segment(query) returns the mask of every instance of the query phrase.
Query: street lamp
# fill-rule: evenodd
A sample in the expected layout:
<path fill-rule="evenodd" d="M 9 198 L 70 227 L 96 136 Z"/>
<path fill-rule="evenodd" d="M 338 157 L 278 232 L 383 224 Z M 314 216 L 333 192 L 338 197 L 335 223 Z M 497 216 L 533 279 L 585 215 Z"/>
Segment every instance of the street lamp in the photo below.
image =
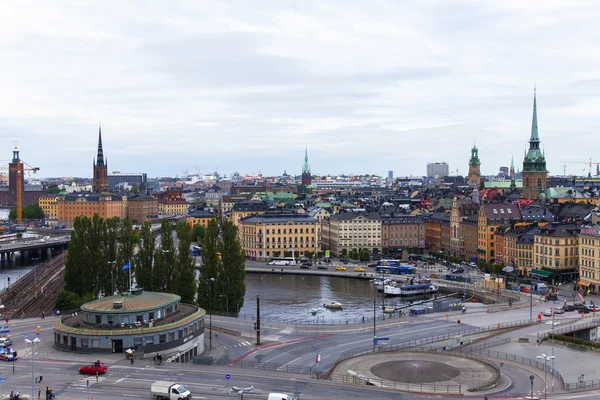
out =
<path fill-rule="evenodd" d="M 550 322 L 552 326 L 552 356 L 551 354 L 552 362 L 551 368 L 552 370 L 552 374 L 551 391 L 553 394 L 554 390 L 554 361 L 555 357 L 554 352 L 554 344 L 555 342 L 554 327 L 559 323 L 554 321 L 554 311 L 552 316 L 553 320 Z"/>
<path fill-rule="evenodd" d="M 34 399 L 35 387 L 34 366 L 34 345 L 40 343 L 40 339 L 36 337 L 33 341 L 29 339 L 25 339 L 26 345 L 27 347 L 27 344 L 31 344 L 31 349 L 32 369 L 32 394 L 31 399 Z"/>
<path fill-rule="evenodd" d="M 316 330 L 317 334 L 316 343 L 316 360 L 317 378 L 319 378 L 319 367 L 320 357 L 318 343 L 319 345 L 319 326 L 318 328 L 319 320 L 319 316 L 318 314 L 323 311 L 322 310 L 321 308 L 317 308 L 312 312 L 315 317 L 316 321 Z"/>
<path fill-rule="evenodd" d="M 216 278 L 210 278 L 210 288 L 209 309 L 209 350 L 212 350 L 212 303 L 213 287 L 215 279 Z"/>
<path fill-rule="evenodd" d="M 546 380 L 547 370 L 547 361 L 554 360 L 555 357 L 553 356 L 547 356 L 544 354 L 540 355 L 542 356 L 537 356 L 538 359 L 543 359 L 544 361 L 544 386 L 545 384 L 544 391 L 544 399 L 547 400 L 547 384 Z"/>

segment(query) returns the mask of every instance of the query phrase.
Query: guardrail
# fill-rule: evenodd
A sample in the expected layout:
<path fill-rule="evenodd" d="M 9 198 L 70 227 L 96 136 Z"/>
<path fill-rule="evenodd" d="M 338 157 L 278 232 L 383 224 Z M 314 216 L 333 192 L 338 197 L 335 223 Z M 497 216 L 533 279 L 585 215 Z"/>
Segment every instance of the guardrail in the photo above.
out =
<path fill-rule="evenodd" d="M 591 321 L 584 321 L 582 324 L 582 320 L 576 320 L 564 325 L 560 328 L 556 328 L 552 331 L 547 332 L 540 335 L 540 342 L 551 337 L 552 333 L 554 333 L 554 335 L 558 335 L 566 333 L 570 333 L 578 330 L 596 327 L 600 325 L 600 319 L 599 321 L 594 313 Z"/>
<path fill-rule="evenodd" d="M 566 391 L 574 391 L 591 389 L 600 387 L 600 379 L 596 379 L 598 380 L 580 381 L 573 383 L 566 383 L 564 386 Z"/>
<path fill-rule="evenodd" d="M 338 358 L 331 367 L 320 376 L 324 378 L 328 378 L 337 365 L 343 361 L 352 358 L 376 352 L 396 352 L 405 350 L 407 348 L 412 348 L 428 344 L 463 336 L 467 336 L 484 332 L 489 332 L 531 325 L 532 323 L 528 320 L 524 320 L 514 322 L 473 328 L 466 330 L 443 334 L 399 343 L 394 345 L 374 346 L 370 348 L 347 353 Z"/>
<path fill-rule="evenodd" d="M 465 349 L 460 353 L 467 353 L 476 352 L 481 355 L 510 361 L 514 361 L 522 364 L 532 366 L 538 369 L 544 370 L 549 373 L 552 373 L 552 369 L 551 364 L 541 362 L 536 359 L 531 359 L 513 354 L 502 352 L 490 350 L 484 350 L 474 351 L 470 349 Z M 564 379 L 560 373 L 554 368 L 554 377 L 560 382 L 562 386 L 566 388 L 565 384 Z"/>

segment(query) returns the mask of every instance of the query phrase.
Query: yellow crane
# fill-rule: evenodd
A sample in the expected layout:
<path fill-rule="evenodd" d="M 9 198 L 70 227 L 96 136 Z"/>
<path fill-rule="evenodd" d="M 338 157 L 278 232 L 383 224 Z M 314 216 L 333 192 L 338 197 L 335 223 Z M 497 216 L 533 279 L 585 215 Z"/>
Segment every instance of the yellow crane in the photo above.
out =
<path fill-rule="evenodd" d="M 588 165 L 589 167 L 588 177 L 592 178 L 592 172 L 591 174 L 592 169 L 592 165 L 600 165 L 600 162 L 598 162 L 592 161 L 592 158 L 590 158 L 589 161 L 570 161 L 566 163 L 583 164 Z M 565 173 L 566 171 L 566 165 L 565 167 Z"/>
<path fill-rule="evenodd" d="M 32 171 L 34 174 L 41 169 L 38 167 L 32 167 L 28 165 L 25 168 L 25 164 L 19 159 L 19 153 L 16 143 L 13 152 L 13 158 L 8 167 L 3 167 L 0 169 L 9 170 L 9 181 L 11 174 L 14 174 L 15 182 L 14 181 L 15 186 L 16 220 L 17 224 L 22 224 L 23 193 L 24 187 L 24 175 L 25 171 Z"/>

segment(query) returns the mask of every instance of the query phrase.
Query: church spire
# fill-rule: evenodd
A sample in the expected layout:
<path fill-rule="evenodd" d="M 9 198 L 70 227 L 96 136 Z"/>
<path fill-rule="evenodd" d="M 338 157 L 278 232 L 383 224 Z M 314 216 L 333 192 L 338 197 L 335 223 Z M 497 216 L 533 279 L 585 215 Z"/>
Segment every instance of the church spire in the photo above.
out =
<path fill-rule="evenodd" d="M 99 124 L 99 133 L 98 144 L 97 155 L 96 166 L 103 166 L 105 165 L 104 160 L 102 144 L 101 130 L 101 126 Z"/>
<path fill-rule="evenodd" d="M 536 95 L 536 90 L 534 86 L 534 94 L 533 113 L 532 122 L 531 135 L 530 142 L 535 141 L 539 141 L 538 129 L 537 116 Z"/>
<path fill-rule="evenodd" d="M 307 146 L 305 149 L 305 155 L 303 168 L 302 170 L 303 174 L 309 174 L 310 172 L 310 168 L 308 163 Z"/>

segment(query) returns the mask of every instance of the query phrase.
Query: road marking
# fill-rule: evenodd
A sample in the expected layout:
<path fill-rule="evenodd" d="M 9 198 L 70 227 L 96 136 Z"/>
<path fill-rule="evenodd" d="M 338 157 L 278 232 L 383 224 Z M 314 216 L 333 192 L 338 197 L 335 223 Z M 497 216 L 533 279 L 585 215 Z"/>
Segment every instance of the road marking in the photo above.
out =
<path fill-rule="evenodd" d="M 125 379 L 127 378 L 122 378 L 120 379 L 115 382 L 115 384 L 119 383 Z"/>

